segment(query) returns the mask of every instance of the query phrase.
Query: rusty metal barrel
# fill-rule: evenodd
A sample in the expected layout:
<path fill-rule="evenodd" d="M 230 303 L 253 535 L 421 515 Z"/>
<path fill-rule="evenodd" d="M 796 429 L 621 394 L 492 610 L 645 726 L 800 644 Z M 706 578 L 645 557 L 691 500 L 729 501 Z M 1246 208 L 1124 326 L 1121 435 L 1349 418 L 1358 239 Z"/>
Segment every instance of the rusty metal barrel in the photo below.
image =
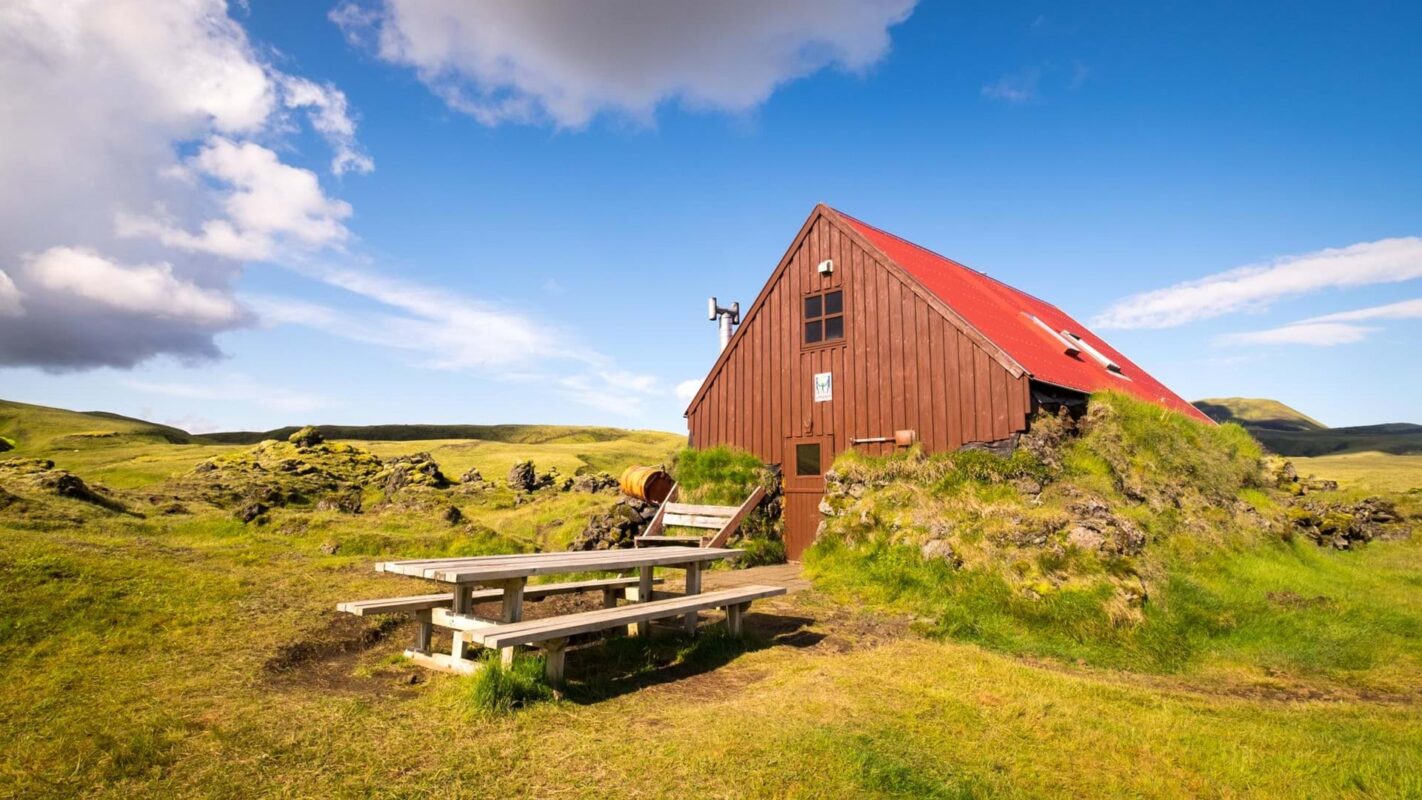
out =
<path fill-rule="evenodd" d="M 619 479 L 620 490 L 624 494 L 650 503 L 659 504 L 665 500 L 673 485 L 673 480 L 667 472 L 658 467 L 638 466 L 633 465 L 624 470 Z"/>

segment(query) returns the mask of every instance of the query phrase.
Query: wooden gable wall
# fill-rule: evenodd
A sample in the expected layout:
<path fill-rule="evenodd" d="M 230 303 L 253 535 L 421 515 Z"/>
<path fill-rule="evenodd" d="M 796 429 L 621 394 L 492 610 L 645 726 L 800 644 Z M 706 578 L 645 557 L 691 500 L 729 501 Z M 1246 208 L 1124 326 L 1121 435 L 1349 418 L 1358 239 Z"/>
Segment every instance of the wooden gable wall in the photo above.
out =
<path fill-rule="evenodd" d="M 1027 375 L 1014 373 L 982 345 L 975 333 L 957 328 L 924 291 L 821 206 L 814 213 L 753 306 L 687 412 L 692 444 L 698 447 L 726 444 L 750 451 L 769 462 L 784 463 L 787 439 L 808 436 L 833 436 L 835 453 L 850 448 L 850 439 L 892 436 L 896 430 L 915 429 L 928 452 L 956 449 L 967 443 L 999 440 L 1025 428 L 1030 406 Z M 844 290 L 846 338 L 834 344 L 802 349 L 803 297 L 829 289 Z M 814 403 L 813 375 L 825 372 L 833 374 L 833 400 Z M 857 445 L 862 452 L 881 455 L 894 449 L 889 445 Z M 835 266 L 831 276 L 818 275 L 817 264 L 831 258 Z"/>

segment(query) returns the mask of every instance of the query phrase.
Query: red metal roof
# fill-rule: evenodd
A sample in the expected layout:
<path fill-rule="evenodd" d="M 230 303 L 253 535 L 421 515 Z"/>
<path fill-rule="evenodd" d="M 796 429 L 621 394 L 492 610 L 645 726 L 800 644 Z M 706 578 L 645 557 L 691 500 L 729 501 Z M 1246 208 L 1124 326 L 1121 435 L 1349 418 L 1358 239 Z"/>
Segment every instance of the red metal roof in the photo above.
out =
<path fill-rule="evenodd" d="M 1089 393 L 1102 390 L 1118 390 L 1213 424 L 1212 420 L 1059 308 L 988 276 L 836 210 L 842 219 L 959 314 L 964 320 L 1018 363 L 1037 381 Z M 1068 330 L 1120 367 L 1120 375 L 1115 374 L 1085 352 L 1069 355 L 1064 345 L 1026 316 L 1033 315 L 1055 331 Z"/>

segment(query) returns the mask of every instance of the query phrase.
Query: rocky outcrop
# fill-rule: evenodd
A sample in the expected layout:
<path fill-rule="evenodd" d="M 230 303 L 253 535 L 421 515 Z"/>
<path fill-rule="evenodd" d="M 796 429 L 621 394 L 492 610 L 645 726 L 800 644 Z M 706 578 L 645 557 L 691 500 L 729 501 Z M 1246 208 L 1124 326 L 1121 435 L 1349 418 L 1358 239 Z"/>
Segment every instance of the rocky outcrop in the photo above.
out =
<path fill-rule="evenodd" d="M 380 474 L 382 483 L 389 479 L 389 472 L 381 459 L 368 451 L 346 443 L 321 441 L 311 444 L 312 438 L 294 436 L 307 443 L 299 445 L 289 441 L 270 440 L 244 450 L 217 457 L 196 465 L 189 473 L 174 480 L 167 487 L 187 498 L 197 498 L 222 508 L 236 510 L 256 499 L 270 507 L 311 503 L 334 493 L 342 493 L 370 485 Z"/>
<path fill-rule="evenodd" d="M 525 460 L 516 463 L 511 467 L 506 477 L 506 483 L 509 488 L 519 492 L 529 493 L 542 489 L 556 486 L 566 491 L 571 485 L 571 479 L 562 479 L 557 467 L 551 468 L 546 472 L 538 473 L 532 460 Z"/>
<path fill-rule="evenodd" d="M 352 488 L 344 491 L 329 493 L 316 503 L 315 510 L 320 511 L 334 511 L 346 514 L 359 514 L 362 510 L 362 491 L 358 488 Z"/>
<path fill-rule="evenodd" d="M 1302 496 L 1316 492 L 1336 491 L 1339 487 L 1336 481 L 1317 478 L 1311 475 L 1303 477 L 1298 474 L 1293 463 L 1287 459 L 1271 458 L 1266 466 L 1276 488 L 1283 490 L 1295 496 Z"/>
<path fill-rule="evenodd" d="M 618 490 L 618 479 L 608 473 L 599 471 L 600 472 L 587 472 L 576 475 L 571 481 L 569 488 L 572 491 L 588 493 L 599 493 L 614 492 Z"/>
<path fill-rule="evenodd" d="M 1393 504 L 1380 498 L 1371 497 L 1355 502 L 1301 501 L 1288 511 L 1288 518 L 1294 532 L 1304 536 L 1321 546 L 1344 550 L 1351 549 L 1377 538 L 1393 538 L 1407 535 L 1411 530 Z"/>
<path fill-rule="evenodd" d="M 74 473 L 56 467 L 53 461 L 46 459 L 10 459 L 0 463 L 0 481 L 12 482 L 19 487 L 24 487 L 40 493 L 80 501 L 112 512 L 139 515 L 131 511 L 106 488 L 97 484 L 91 486 Z"/>
<path fill-rule="evenodd" d="M 324 436 L 313 426 L 306 426 L 296 431 L 289 436 L 287 441 L 295 446 L 303 448 L 310 448 L 325 442 Z"/>
<path fill-rule="evenodd" d="M 537 486 L 537 476 L 533 462 L 529 460 L 524 460 L 516 463 L 511 467 L 506 477 L 506 485 L 515 491 L 524 492 L 533 492 Z"/>
<path fill-rule="evenodd" d="M 1133 556 L 1139 554 L 1146 544 L 1146 535 L 1133 521 L 1112 511 L 1109 505 L 1098 499 L 1091 498 L 1069 505 L 1068 510 L 1073 516 L 1067 531 L 1066 542 L 1080 549 L 1115 556 Z"/>
<path fill-rule="evenodd" d="M 656 506 L 628 496 L 620 496 L 610 510 L 591 516 L 584 530 L 577 536 L 569 547 L 570 550 L 601 550 L 633 547 L 637 536 L 641 535 L 656 513 Z"/>
<path fill-rule="evenodd" d="M 386 495 L 390 496 L 409 486 L 418 486 L 436 489 L 446 489 L 452 484 L 441 470 L 438 464 L 427 451 L 410 455 L 393 457 L 385 461 L 385 469 L 375 475 L 373 482 L 380 485 Z"/>

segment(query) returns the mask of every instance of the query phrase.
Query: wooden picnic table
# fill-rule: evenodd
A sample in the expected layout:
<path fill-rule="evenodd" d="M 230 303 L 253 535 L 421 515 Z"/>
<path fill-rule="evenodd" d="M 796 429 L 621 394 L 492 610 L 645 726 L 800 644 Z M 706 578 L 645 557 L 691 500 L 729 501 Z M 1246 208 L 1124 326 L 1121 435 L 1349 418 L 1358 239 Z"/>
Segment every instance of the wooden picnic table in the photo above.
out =
<path fill-rule="evenodd" d="M 700 594 L 702 568 L 711 562 L 740 555 L 744 551 L 736 549 L 671 546 L 652 549 L 581 551 L 394 561 L 376 563 L 376 571 L 425 579 L 453 585 L 453 596 L 450 608 L 432 608 L 430 623 L 456 631 L 448 661 L 440 654 L 430 655 L 428 666 L 465 672 L 469 667 L 465 658 L 469 642 L 457 633 L 521 620 L 525 588 L 530 577 L 568 573 L 638 571 L 638 583 L 634 594 L 627 595 L 636 603 L 653 600 L 653 570 L 657 567 L 685 569 L 685 595 Z M 501 613 L 498 619 L 478 617 L 472 613 L 472 596 L 477 585 L 501 590 Z M 687 631 L 695 631 L 698 612 L 692 611 L 684 615 Z M 635 624 L 635 634 L 646 635 L 649 631 L 650 621 Z M 501 654 L 506 663 L 512 659 L 514 648 L 501 648 Z"/>

